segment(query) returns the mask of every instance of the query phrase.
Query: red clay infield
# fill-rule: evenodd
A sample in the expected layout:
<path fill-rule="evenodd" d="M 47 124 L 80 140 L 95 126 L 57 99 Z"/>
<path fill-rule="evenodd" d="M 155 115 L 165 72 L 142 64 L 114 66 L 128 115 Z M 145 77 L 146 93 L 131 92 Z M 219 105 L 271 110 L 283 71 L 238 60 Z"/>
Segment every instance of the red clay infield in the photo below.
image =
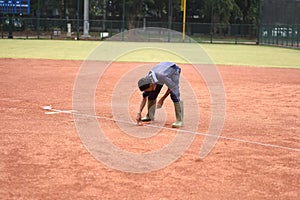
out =
<path fill-rule="evenodd" d="M 217 66 L 223 79 L 226 95 L 226 117 L 222 136 L 210 154 L 203 160 L 197 159 L 204 135 L 197 135 L 190 147 L 176 162 L 158 171 L 139 174 L 127 173 L 111 169 L 95 159 L 85 148 L 76 132 L 73 115 L 66 113 L 47 115 L 39 106 L 50 105 L 57 109 L 68 110 L 72 109 L 72 94 L 76 76 L 82 61 L 33 60 L 29 59 L 0 59 L 0 98 L 1 120 L 0 159 L 0 199 L 7 199 L 165 199 L 252 199 L 299 199 L 300 193 L 300 69 L 263 68 L 230 66 Z M 129 151 L 138 152 L 146 152 L 159 149 L 170 141 L 174 135 L 171 130 L 148 139 L 133 138 L 122 134 L 115 122 L 107 120 L 102 127 L 108 138 L 116 145 Z M 114 84 L 122 74 L 131 69 L 135 63 L 113 63 L 103 76 L 97 89 L 96 102 L 96 114 L 111 119 L 111 100 Z M 202 133 L 207 131 L 211 115 L 209 94 L 201 78 L 191 66 L 183 65 L 182 75 L 191 83 L 197 97 L 200 114 L 200 125 L 197 131 Z M 167 99 L 164 106 L 168 113 L 165 126 L 169 128 L 175 117 L 171 101 Z M 130 116 L 134 119 L 140 97 L 137 91 L 130 100 Z"/>

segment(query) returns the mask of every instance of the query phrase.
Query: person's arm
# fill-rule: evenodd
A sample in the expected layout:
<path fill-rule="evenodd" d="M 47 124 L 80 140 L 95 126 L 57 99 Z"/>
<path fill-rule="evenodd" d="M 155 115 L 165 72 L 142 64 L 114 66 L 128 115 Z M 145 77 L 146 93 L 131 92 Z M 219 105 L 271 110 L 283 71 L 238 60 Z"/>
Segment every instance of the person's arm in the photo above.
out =
<path fill-rule="evenodd" d="M 167 89 L 167 90 L 163 96 L 164 97 L 161 97 L 157 104 L 157 107 L 158 109 L 162 107 L 164 102 L 164 101 L 169 94 L 170 94 L 171 90 L 169 89 Z"/>
<path fill-rule="evenodd" d="M 147 101 L 147 97 L 143 97 L 142 101 L 141 101 L 140 105 L 136 118 L 137 124 L 138 122 L 138 125 L 141 120 L 141 114 L 143 110 L 143 108 L 144 108 Z"/>

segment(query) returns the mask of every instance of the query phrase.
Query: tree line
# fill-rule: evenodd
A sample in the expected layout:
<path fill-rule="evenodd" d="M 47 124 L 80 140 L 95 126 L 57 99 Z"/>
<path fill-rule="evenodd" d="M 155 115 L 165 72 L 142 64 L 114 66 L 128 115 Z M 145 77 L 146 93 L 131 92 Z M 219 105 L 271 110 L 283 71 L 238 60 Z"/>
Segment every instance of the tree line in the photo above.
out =
<path fill-rule="evenodd" d="M 91 20 L 121 20 L 124 15 L 128 22 L 145 18 L 156 21 L 166 21 L 171 19 L 173 21 L 182 21 L 182 17 L 183 13 L 181 7 L 181 0 L 89 0 L 89 15 Z M 186 3 L 187 22 L 209 23 L 238 24 L 257 24 L 259 0 L 186 0 L 187 4 Z M 31 17 L 61 18 L 66 19 L 76 19 L 78 13 L 82 20 L 84 0 L 75 0 L 71 1 L 67 0 L 31 0 Z M 125 11 L 123 16 L 124 9 Z"/>

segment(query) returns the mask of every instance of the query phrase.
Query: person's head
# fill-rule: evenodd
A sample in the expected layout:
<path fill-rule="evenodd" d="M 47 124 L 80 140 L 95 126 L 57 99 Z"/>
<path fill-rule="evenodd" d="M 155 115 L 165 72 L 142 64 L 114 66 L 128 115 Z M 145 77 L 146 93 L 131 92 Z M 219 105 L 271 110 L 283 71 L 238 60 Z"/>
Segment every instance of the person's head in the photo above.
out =
<path fill-rule="evenodd" d="M 141 91 L 145 91 L 147 92 L 154 91 L 156 86 L 153 82 L 152 84 L 151 78 L 147 77 L 143 78 L 141 78 L 138 82 L 138 86 L 140 90 Z"/>

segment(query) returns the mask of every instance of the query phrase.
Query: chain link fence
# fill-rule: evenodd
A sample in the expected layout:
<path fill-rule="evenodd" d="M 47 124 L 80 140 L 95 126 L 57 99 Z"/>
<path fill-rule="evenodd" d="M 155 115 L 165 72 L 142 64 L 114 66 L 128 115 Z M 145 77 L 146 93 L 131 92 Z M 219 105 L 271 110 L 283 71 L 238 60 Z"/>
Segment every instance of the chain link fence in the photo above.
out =
<path fill-rule="evenodd" d="M 0 23 L 1 38 L 7 38 L 10 32 L 12 32 L 13 38 L 38 39 L 74 39 L 105 40 L 114 35 L 122 33 L 123 30 L 126 31 L 128 27 L 123 27 L 125 23 L 121 20 L 89 20 L 89 33 L 88 37 L 83 35 L 83 20 L 71 19 L 67 20 L 63 19 L 43 18 L 28 18 L 8 17 L 2 16 Z M 213 43 L 250 43 L 255 44 L 257 41 L 257 27 L 250 24 L 221 24 L 199 23 L 190 23 L 186 22 L 186 34 L 198 42 Z M 170 27 L 171 29 L 181 33 L 182 29 L 182 23 L 174 22 L 170 26 L 167 22 L 153 21 L 146 21 L 143 20 L 135 22 L 135 29 L 144 30 L 147 37 L 143 37 L 145 41 L 155 41 L 159 42 L 157 35 L 166 33 L 155 32 L 151 27 L 163 28 L 167 29 Z M 167 41 L 173 41 L 170 35 Z M 183 40 L 180 42 L 189 42 L 184 40 Z"/>
<path fill-rule="evenodd" d="M 259 21 L 260 19 L 259 38 L 259 44 L 272 45 L 278 46 L 293 47 L 300 47 L 300 0 L 260 0 L 260 7 L 259 5 L 260 12 Z"/>

